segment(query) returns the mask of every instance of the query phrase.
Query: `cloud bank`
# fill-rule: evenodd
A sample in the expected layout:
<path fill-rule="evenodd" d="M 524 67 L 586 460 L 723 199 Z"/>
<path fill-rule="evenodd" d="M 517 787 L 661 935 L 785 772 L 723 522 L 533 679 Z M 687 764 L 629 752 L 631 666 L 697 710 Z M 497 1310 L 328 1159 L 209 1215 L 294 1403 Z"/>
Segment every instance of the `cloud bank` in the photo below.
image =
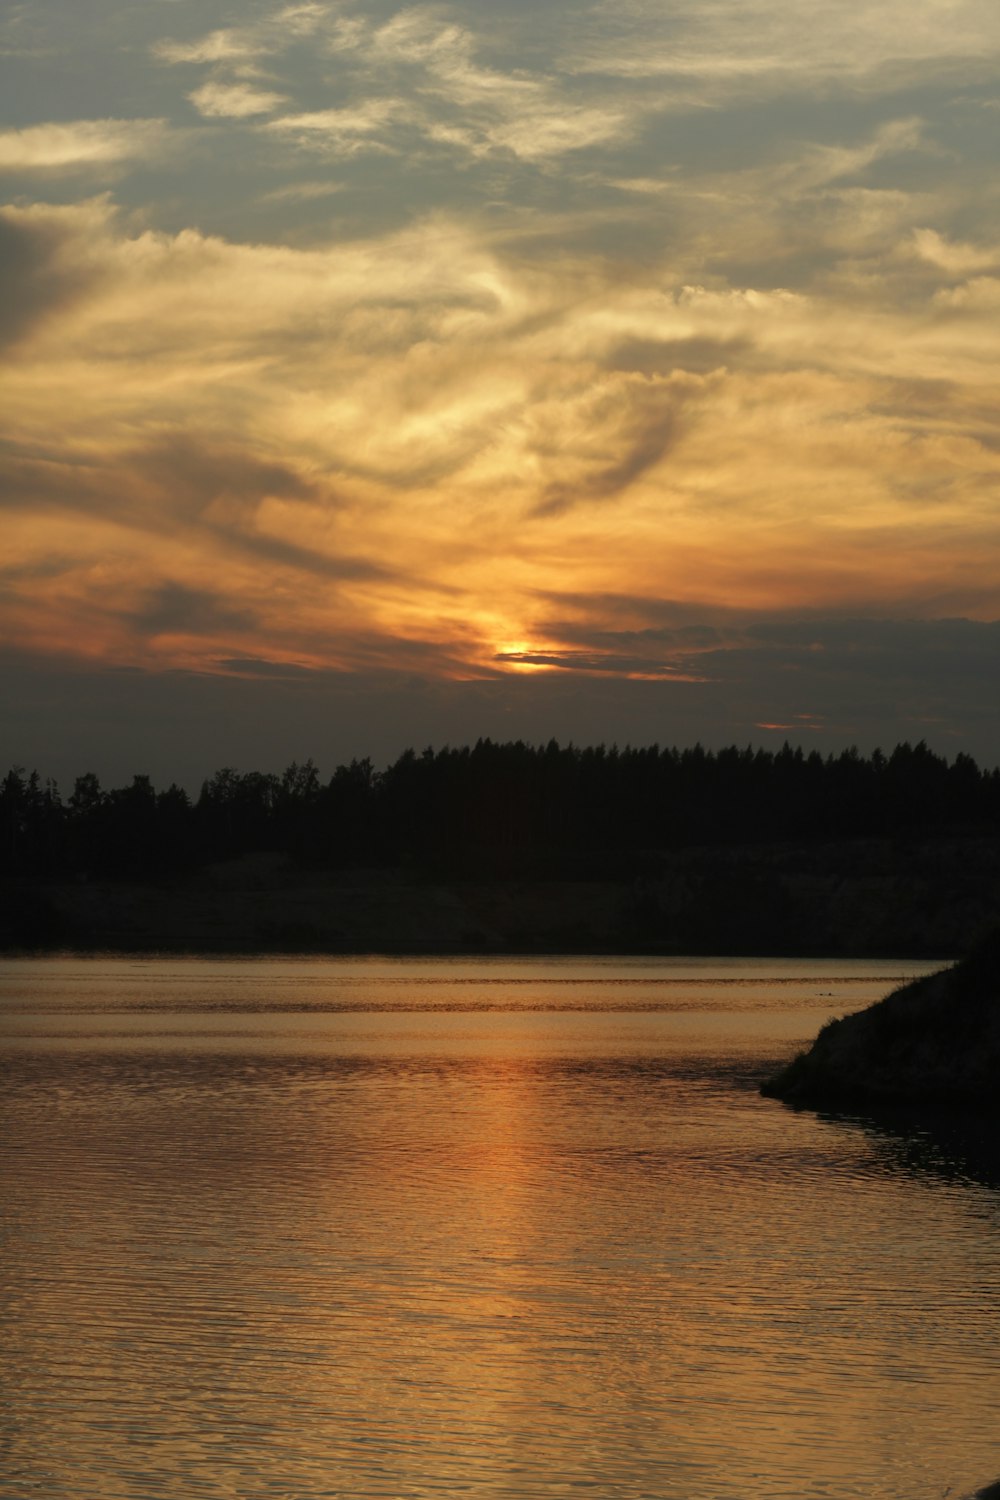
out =
<path fill-rule="evenodd" d="M 131 673 L 254 677 L 239 661 L 312 682 L 421 680 L 479 703 L 510 690 L 543 709 L 543 684 L 611 712 L 616 693 L 671 705 L 739 737 L 776 724 L 863 738 L 896 692 L 906 733 L 924 717 L 956 742 L 987 733 L 958 661 L 990 692 L 1000 603 L 996 346 L 1000 319 L 1000 230 L 989 80 L 1000 46 L 988 7 L 974 0 L 873 8 L 856 0 L 796 12 L 780 0 L 716 0 L 664 10 L 647 0 L 589 6 L 329 4 L 247 5 L 237 25 L 221 5 L 145 7 L 127 35 L 87 34 L 75 9 L 54 2 L 48 17 L 0 22 L 0 65 L 19 66 L 21 112 L 0 130 L 0 477 L 6 553 L 0 601 L 4 637 L 35 659 Z M 74 119 L 64 119 L 58 60 L 80 57 Z M 933 682 L 918 672 L 944 639 L 963 642 Z M 856 641 L 836 634 L 867 620 Z"/>

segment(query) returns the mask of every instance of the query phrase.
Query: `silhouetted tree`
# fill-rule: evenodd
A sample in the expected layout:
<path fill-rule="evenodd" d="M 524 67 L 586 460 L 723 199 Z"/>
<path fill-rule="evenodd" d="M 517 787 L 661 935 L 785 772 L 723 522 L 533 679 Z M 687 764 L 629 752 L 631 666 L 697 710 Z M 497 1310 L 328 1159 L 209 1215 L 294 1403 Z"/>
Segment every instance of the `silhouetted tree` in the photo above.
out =
<path fill-rule="evenodd" d="M 203 783 L 195 806 L 178 785 L 157 793 L 148 776 L 138 775 L 124 788 L 104 790 L 93 771 L 78 777 L 65 807 L 54 784 L 14 766 L 0 784 L 0 861 L 7 876 L 113 875 L 129 879 L 154 878 L 261 850 L 278 850 L 299 861 L 323 865 L 403 863 L 474 877 L 526 872 L 646 878 L 665 850 L 684 846 L 793 841 L 995 833 L 1000 826 L 1000 769 L 984 772 L 964 753 L 950 764 L 921 742 L 865 757 L 854 746 L 827 757 L 785 743 L 777 753 L 748 745 L 709 751 L 699 744 L 686 748 L 500 743 L 484 738 L 470 746 L 406 751 L 381 773 L 365 758 L 338 767 L 325 785 L 313 760 L 291 763 L 281 775 L 223 767 Z"/>

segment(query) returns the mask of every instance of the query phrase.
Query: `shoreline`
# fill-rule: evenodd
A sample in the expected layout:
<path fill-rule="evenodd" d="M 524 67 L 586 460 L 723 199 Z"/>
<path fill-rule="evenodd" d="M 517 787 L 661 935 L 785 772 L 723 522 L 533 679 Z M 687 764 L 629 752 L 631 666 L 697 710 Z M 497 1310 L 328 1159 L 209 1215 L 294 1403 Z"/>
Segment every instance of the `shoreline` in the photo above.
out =
<path fill-rule="evenodd" d="M 955 961 L 947 955 L 899 951 L 842 952 L 765 949 L 750 950 L 564 945 L 509 946 L 490 948 L 454 945 L 412 946 L 235 946 L 120 944 L 96 945 L 44 945 L 0 948 L 0 961 L 44 958 L 245 959 L 301 958 L 306 959 L 447 959 L 456 958 L 492 960 L 544 958 L 717 960 L 757 962 L 770 959 L 777 961 L 882 963 L 927 964 L 929 971 Z"/>
<path fill-rule="evenodd" d="M 278 853 L 263 852 L 156 879 L 40 877 L 0 882 L 0 952 L 152 952 L 206 954 L 407 954 L 489 955 L 542 954 L 857 957 L 934 960 L 968 951 L 1000 909 L 1000 844 L 987 838 L 915 844 L 845 841 L 820 845 L 704 846 L 664 851 L 643 872 L 619 867 L 556 870 L 462 871 L 405 866 L 325 868 L 298 865 Z"/>

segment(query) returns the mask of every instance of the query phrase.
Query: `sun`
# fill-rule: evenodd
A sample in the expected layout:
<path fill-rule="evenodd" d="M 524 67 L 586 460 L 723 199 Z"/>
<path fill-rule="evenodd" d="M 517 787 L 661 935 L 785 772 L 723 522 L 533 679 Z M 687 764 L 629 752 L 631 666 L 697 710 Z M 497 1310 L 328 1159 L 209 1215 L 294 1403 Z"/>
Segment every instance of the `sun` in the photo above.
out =
<path fill-rule="evenodd" d="M 523 639 L 508 639 L 497 643 L 494 659 L 500 662 L 509 671 L 525 674 L 542 673 L 552 670 L 548 662 L 529 659 L 541 655 L 543 649 Z"/>

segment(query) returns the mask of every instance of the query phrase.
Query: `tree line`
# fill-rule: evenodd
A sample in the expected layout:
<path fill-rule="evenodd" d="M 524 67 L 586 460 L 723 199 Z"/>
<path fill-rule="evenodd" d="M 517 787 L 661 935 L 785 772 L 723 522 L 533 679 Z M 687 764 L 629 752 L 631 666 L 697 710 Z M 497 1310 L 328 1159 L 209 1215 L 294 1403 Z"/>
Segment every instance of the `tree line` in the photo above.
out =
<path fill-rule="evenodd" d="M 517 873 L 586 877 L 626 865 L 630 873 L 654 873 L 657 851 L 700 845 L 981 834 L 1000 832 L 1000 769 L 985 770 L 963 752 L 949 762 L 922 742 L 864 756 L 854 748 L 826 756 L 786 745 L 778 751 L 732 747 L 720 750 L 525 744 L 479 740 L 473 747 L 409 750 L 381 772 L 367 758 L 342 765 L 325 781 L 311 758 L 278 774 L 222 768 L 204 782 L 196 799 L 176 784 L 159 791 L 145 774 L 123 787 L 104 789 L 92 771 L 79 776 L 65 801 L 55 783 L 15 766 L 0 784 L 0 872 L 8 877 L 158 879 L 259 851 L 277 851 L 308 867 L 405 866 L 470 878 Z"/>

